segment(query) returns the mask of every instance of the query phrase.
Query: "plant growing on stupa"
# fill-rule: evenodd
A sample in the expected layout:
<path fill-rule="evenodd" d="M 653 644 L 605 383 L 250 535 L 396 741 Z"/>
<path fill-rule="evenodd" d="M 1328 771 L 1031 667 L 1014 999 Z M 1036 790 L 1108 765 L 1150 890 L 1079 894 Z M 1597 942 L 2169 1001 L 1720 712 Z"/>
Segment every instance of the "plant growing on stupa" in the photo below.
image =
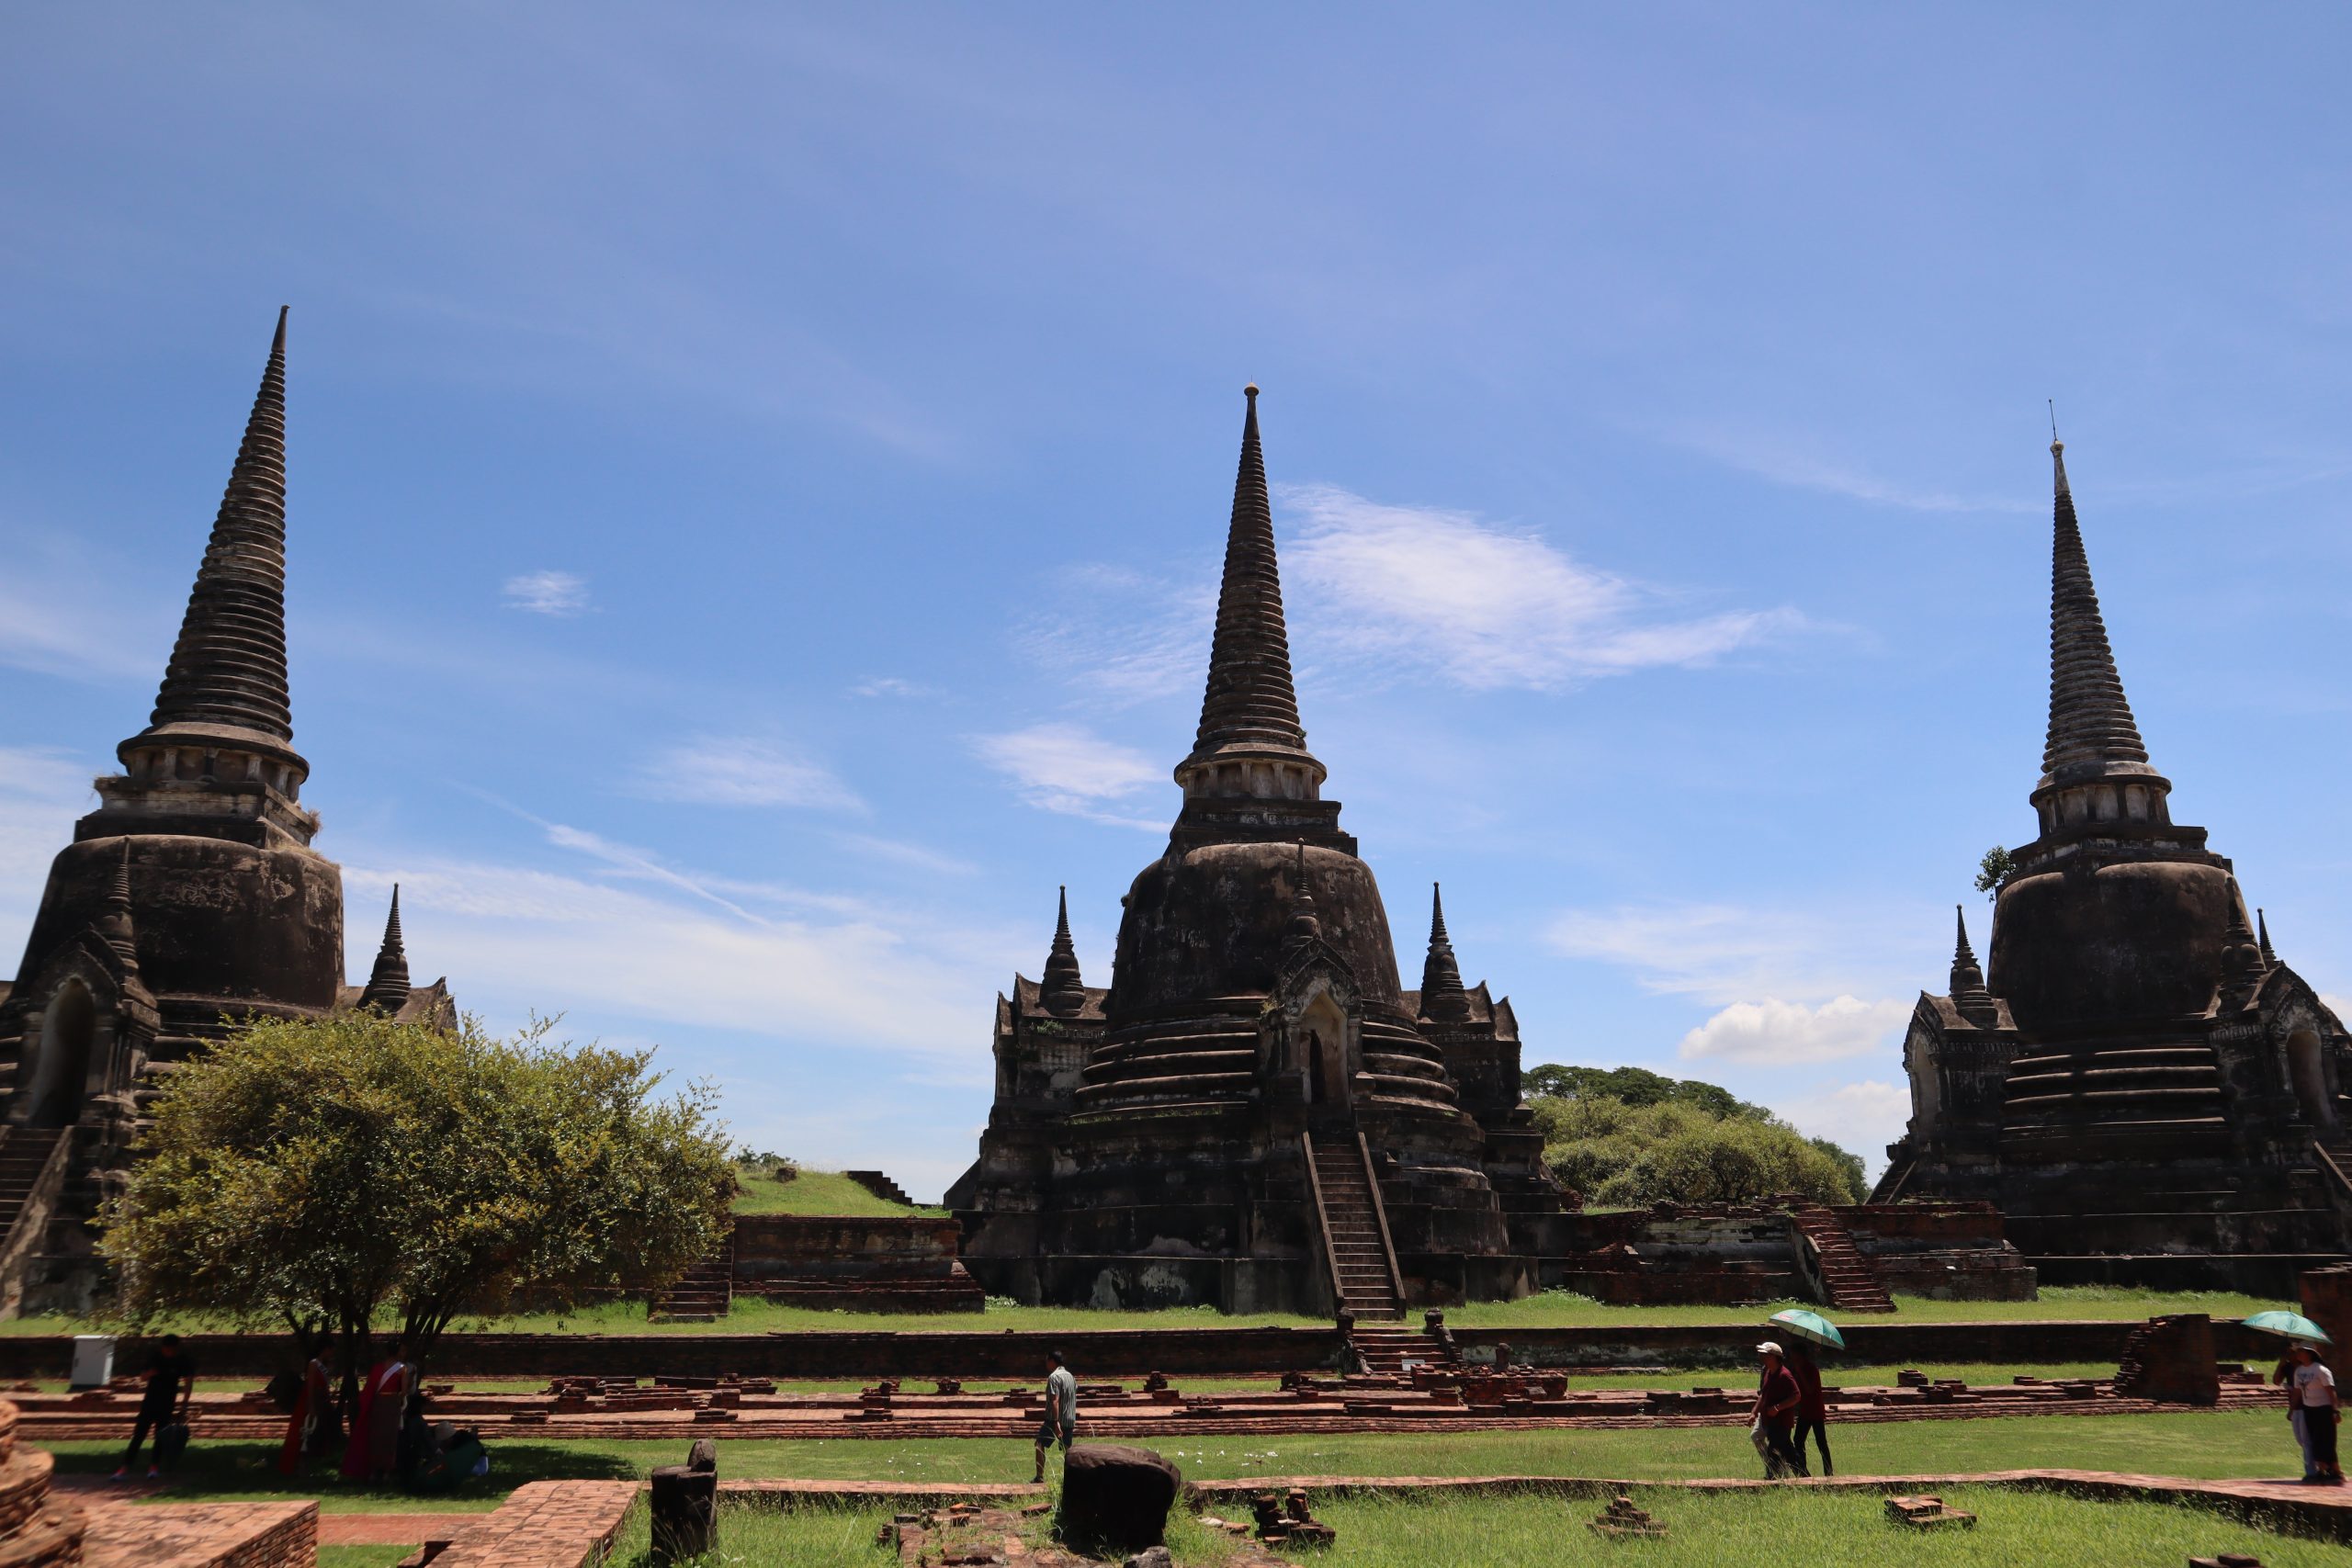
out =
<path fill-rule="evenodd" d="M 1999 886 L 2014 870 L 2014 861 L 2009 851 L 1996 844 L 1984 853 L 1974 882 L 1975 890 L 1996 897 Z"/>
<path fill-rule="evenodd" d="M 491 1037 L 472 1017 L 449 1032 L 359 1009 L 322 1020 L 254 1019 L 166 1077 L 126 1189 L 106 1207 L 101 1248 L 119 1271 L 119 1309 L 135 1323 L 170 1313 L 202 1313 L 250 1326 L 284 1323 L 307 1341 L 336 1335 L 348 1368 L 365 1356 L 370 1328 L 395 1320 L 417 1360 L 458 1315 L 495 1313 L 523 1303 L 562 1306 L 593 1293 L 658 1292 L 713 1249 L 727 1222 L 732 1170 L 712 1090 L 700 1084 L 663 1099 L 650 1054 L 550 1042 L 551 1021 L 537 1021 L 512 1040 Z"/>

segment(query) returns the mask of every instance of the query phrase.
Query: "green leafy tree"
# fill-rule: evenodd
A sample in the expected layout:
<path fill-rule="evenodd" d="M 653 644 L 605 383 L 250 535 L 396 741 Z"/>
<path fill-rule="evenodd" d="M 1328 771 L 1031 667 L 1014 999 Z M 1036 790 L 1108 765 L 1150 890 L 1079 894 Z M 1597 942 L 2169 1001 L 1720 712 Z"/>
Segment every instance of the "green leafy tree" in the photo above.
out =
<path fill-rule="evenodd" d="M 1976 890 L 1986 893 L 1990 897 L 1996 896 L 1999 886 L 2011 874 L 2015 867 L 2014 858 L 2004 847 L 1996 844 L 1982 855 L 1974 884 Z"/>
<path fill-rule="evenodd" d="M 1662 1201 L 1679 1202 L 1740 1202 L 1792 1192 L 1826 1203 L 1860 1202 L 1864 1191 L 1861 1161 L 1825 1140 L 1807 1138 L 1768 1113 L 1722 1115 L 1689 1100 L 1667 1099 L 1638 1106 L 1608 1095 L 1588 1094 L 1572 1098 L 1541 1097 L 1529 1101 L 1537 1126 L 1546 1136 L 1545 1162 L 1563 1183 L 1597 1205 L 1642 1206 Z"/>
<path fill-rule="evenodd" d="M 549 1043 L 552 1021 L 537 1021 L 512 1041 L 489 1037 L 471 1017 L 450 1032 L 356 1010 L 317 1021 L 254 1020 L 167 1078 L 125 1190 L 107 1206 L 100 1247 L 119 1270 L 121 1311 L 136 1324 L 170 1312 L 202 1312 L 248 1325 L 285 1323 L 310 1347 L 329 1333 L 338 1337 L 347 1381 L 367 1357 L 371 1328 L 392 1316 L 420 1361 L 458 1314 L 503 1311 L 520 1300 L 564 1305 L 592 1292 L 654 1291 L 671 1284 L 720 1239 L 733 1185 L 727 1144 L 707 1086 L 662 1100 L 649 1053 Z"/>
<path fill-rule="evenodd" d="M 1695 1105 L 1718 1117 L 1737 1116 L 1770 1120 L 1770 1111 L 1738 1099 L 1719 1086 L 1699 1080 L 1678 1079 L 1632 1066 L 1609 1068 L 1546 1064 L 1527 1071 L 1522 1077 L 1522 1092 L 1531 1099 L 1544 1097 L 1572 1099 L 1599 1096 L 1614 1099 L 1634 1107 L 1673 1102 Z"/>

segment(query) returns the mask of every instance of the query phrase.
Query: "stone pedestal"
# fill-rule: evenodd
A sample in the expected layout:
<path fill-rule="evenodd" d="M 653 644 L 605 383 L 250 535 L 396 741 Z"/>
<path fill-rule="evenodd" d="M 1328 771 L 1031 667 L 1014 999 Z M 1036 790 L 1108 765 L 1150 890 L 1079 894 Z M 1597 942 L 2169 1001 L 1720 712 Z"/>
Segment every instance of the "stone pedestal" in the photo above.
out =
<path fill-rule="evenodd" d="M 2301 1276 L 2300 1293 L 2302 1314 L 2319 1325 L 2329 1335 L 2333 1353 L 2339 1357 L 2352 1350 L 2352 1264 L 2341 1264 L 2304 1271 Z"/>
<path fill-rule="evenodd" d="M 2211 1406 L 2219 1403 L 2219 1375 L 2211 1319 L 2204 1314 L 2158 1315 L 2131 1334 L 2113 1388 L 2122 1397 Z"/>

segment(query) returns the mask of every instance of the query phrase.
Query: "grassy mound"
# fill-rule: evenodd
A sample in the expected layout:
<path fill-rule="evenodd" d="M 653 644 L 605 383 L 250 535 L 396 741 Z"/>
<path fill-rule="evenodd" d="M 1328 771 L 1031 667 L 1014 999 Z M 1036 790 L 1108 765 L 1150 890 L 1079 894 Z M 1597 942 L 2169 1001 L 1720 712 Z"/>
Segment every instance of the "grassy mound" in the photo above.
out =
<path fill-rule="evenodd" d="M 782 1182 L 766 1173 L 739 1168 L 737 1174 L 742 1189 L 733 1206 L 738 1214 L 782 1213 L 813 1215 L 889 1216 L 940 1215 L 946 1212 L 941 1208 L 899 1204 L 875 1195 L 842 1174 L 802 1168 L 796 1179 Z"/>

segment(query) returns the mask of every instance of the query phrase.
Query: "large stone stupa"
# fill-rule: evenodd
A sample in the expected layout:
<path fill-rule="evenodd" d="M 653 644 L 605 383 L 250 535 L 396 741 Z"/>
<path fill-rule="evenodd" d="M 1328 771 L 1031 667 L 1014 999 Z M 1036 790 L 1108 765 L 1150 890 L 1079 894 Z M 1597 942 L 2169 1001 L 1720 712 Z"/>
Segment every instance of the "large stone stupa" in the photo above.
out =
<path fill-rule="evenodd" d="M 1985 973 L 1960 927 L 1948 995 L 1921 995 L 1904 1046 L 1914 1111 L 1873 1201 L 1935 1196 L 1990 1200 L 2006 1213 L 2007 1233 L 2047 1284 L 2111 1280 L 2290 1293 L 2296 1269 L 2344 1256 L 2352 1208 L 2352 1145 L 2346 1140 L 2352 1043 L 2334 1011 L 2272 950 L 2266 920 L 2250 917 L 2230 862 L 2208 848 L 2206 829 L 2172 819 L 2169 781 L 2154 770 L 2124 694 L 2094 588 L 2060 446 L 2055 443 L 2049 728 L 2041 775 L 2031 795 L 2040 835 L 2018 850 L 1996 894 Z"/>
<path fill-rule="evenodd" d="M 1421 991 L 1402 987 L 1388 919 L 1374 875 L 1324 791 L 1328 770 L 1308 750 L 1294 688 L 1254 389 L 1250 389 L 1203 711 L 1193 746 L 1173 773 L 1183 799 L 1165 852 L 1136 877 L 1124 904 L 1112 985 L 1084 987 L 1063 916 L 1041 986 L 1020 977 L 997 1010 L 998 1094 L 978 1161 L 947 1195 L 967 1225 L 966 1265 L 992 1292 L 1035 1301 L 1122 1306 L 1211 1302 L 1228 1310 L 1333 1310 L 1392 1316 L 1408 1303 L 1523 1293 L 1533 1283 L 1532 1229 L 1561 1201 L 1519 1097 L 1519 1041 L 1509 1004 L 1464 985 L 1439 911 Z"/>

